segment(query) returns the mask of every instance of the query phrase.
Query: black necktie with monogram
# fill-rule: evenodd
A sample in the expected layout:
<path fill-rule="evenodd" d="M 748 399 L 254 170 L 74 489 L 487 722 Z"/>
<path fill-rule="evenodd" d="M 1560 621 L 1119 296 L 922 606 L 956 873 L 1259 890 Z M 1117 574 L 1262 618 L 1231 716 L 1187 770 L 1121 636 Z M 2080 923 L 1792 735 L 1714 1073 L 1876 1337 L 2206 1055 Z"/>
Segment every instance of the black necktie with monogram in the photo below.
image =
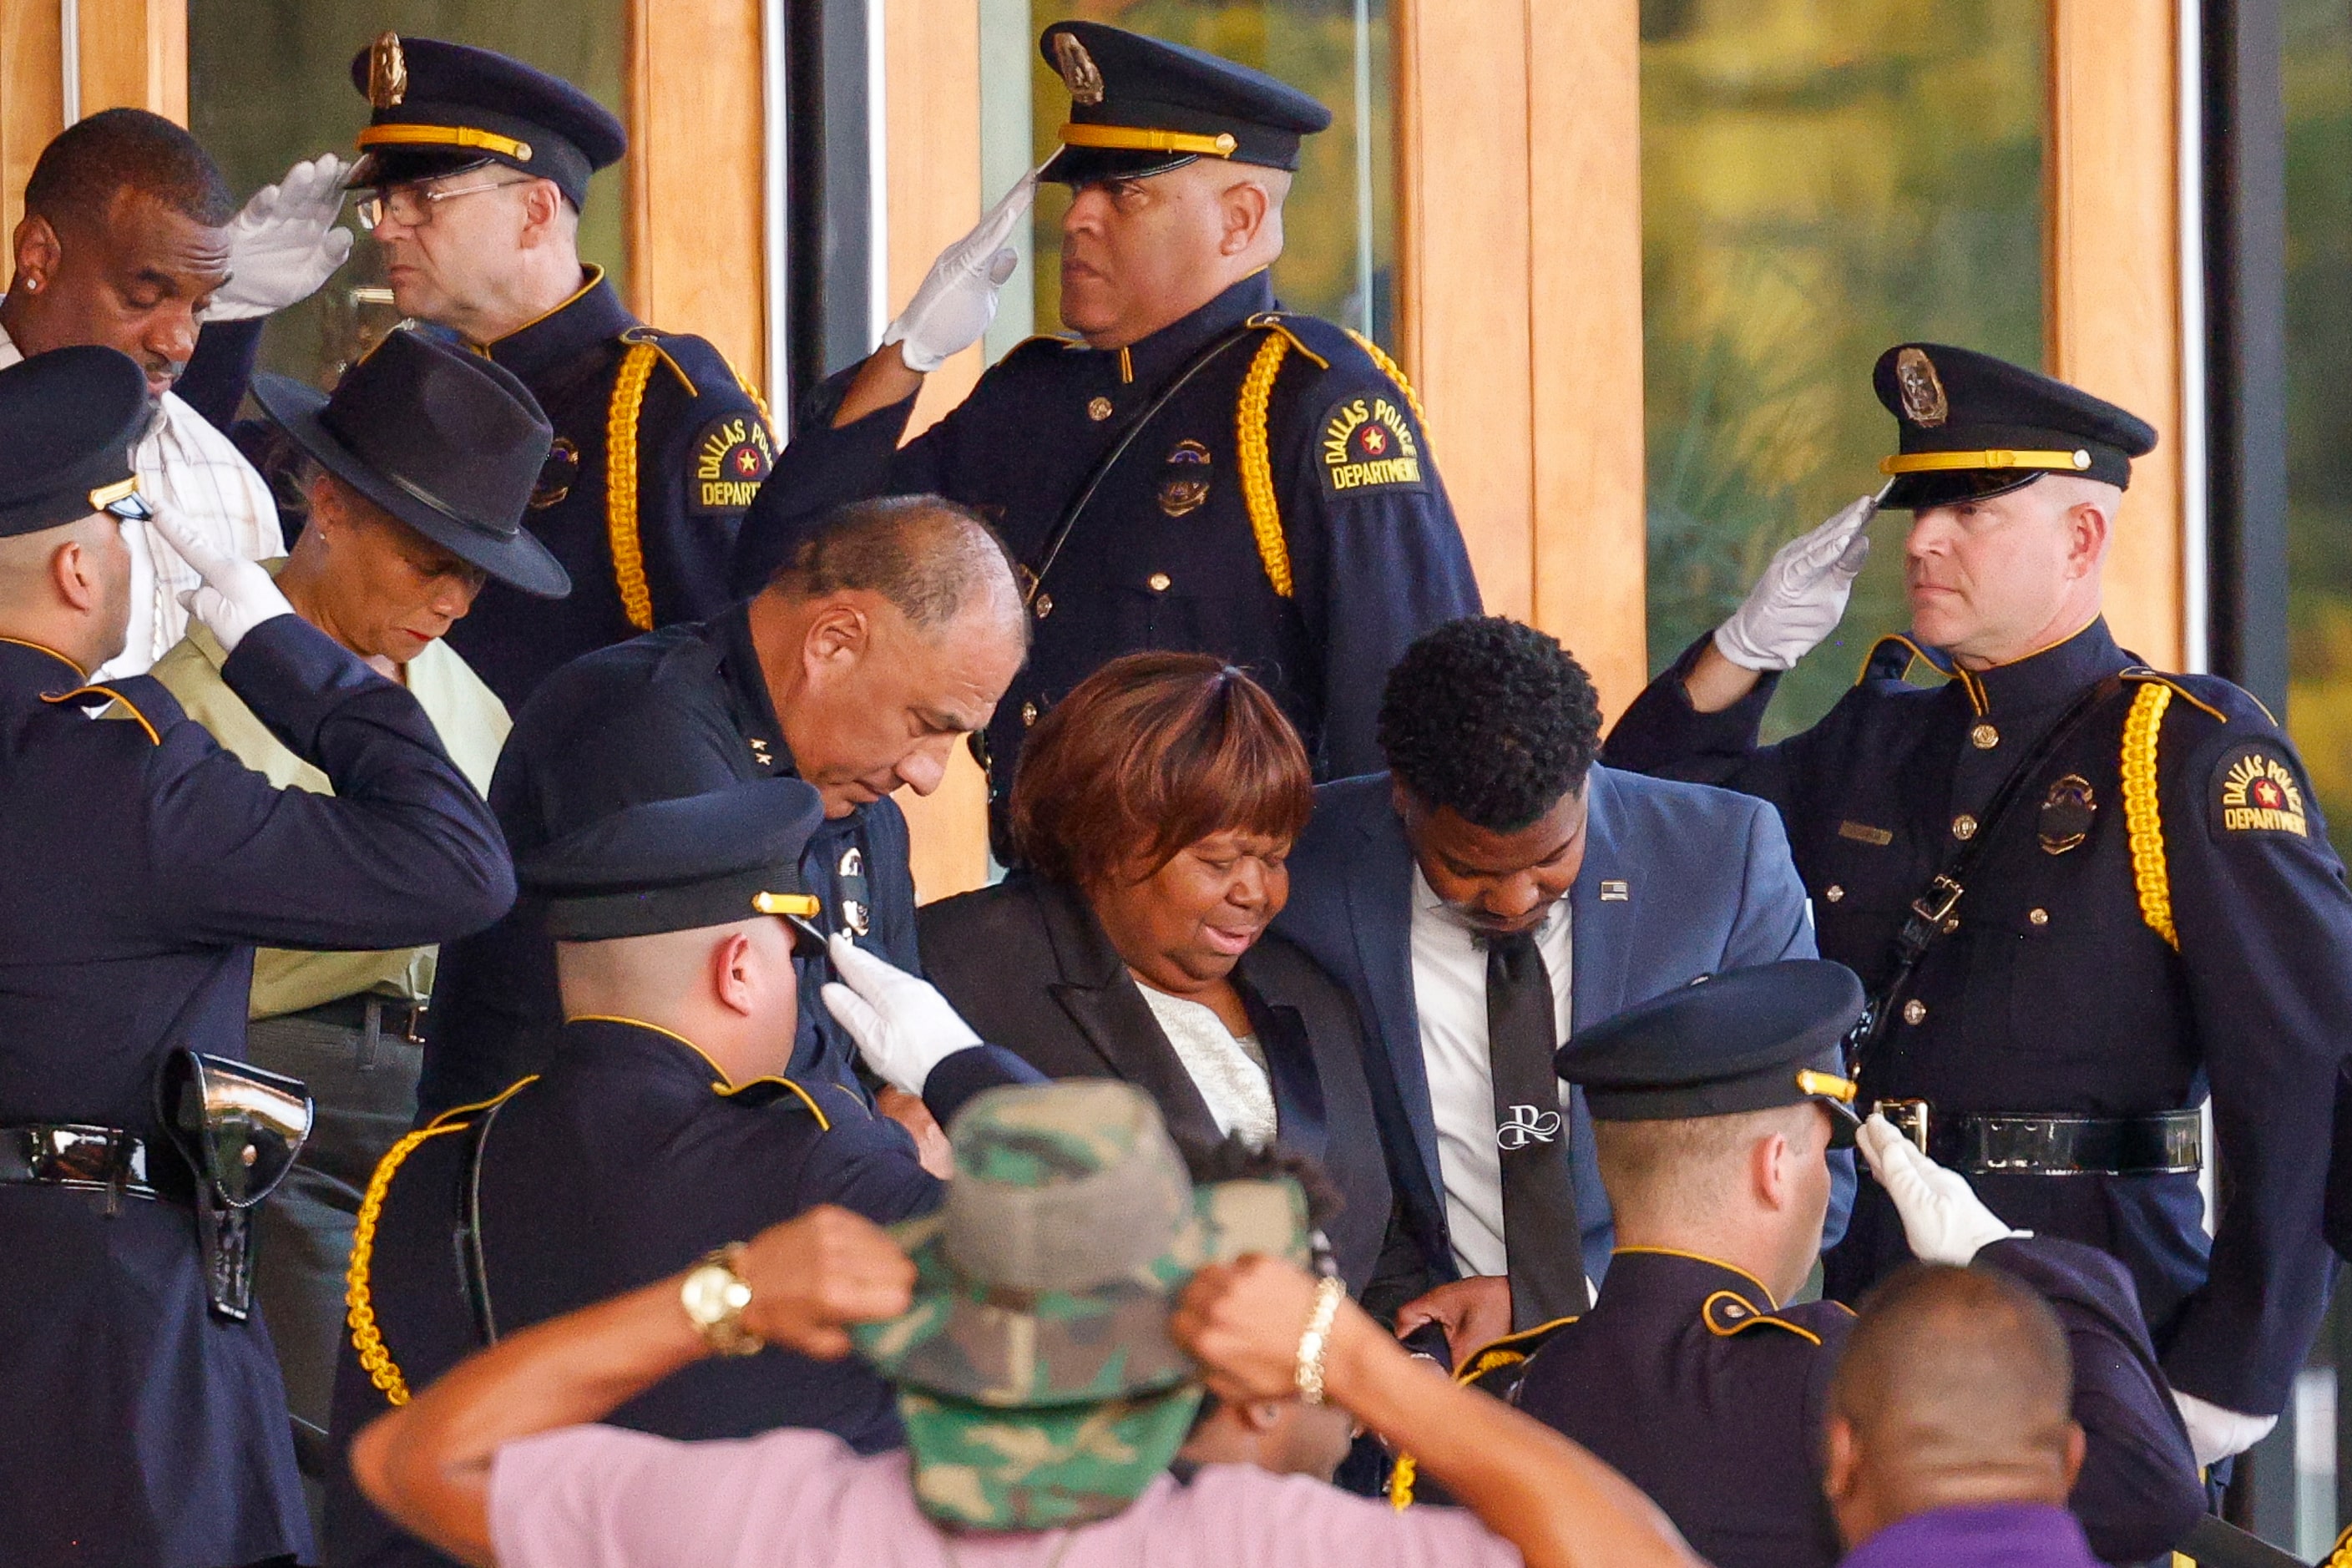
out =
<path fill-rule="evenodd" d="M 1586 1311 L 1589 1302 L 1569 1153 L 1568 1131 L 1555 1070 L 1555 1001 L 1546 965 L 1531 931 L 1488 937 L 1486 982 L 1489 1056 L 1501 1177 L 1501 1201 L 1515 1331 Z"/>

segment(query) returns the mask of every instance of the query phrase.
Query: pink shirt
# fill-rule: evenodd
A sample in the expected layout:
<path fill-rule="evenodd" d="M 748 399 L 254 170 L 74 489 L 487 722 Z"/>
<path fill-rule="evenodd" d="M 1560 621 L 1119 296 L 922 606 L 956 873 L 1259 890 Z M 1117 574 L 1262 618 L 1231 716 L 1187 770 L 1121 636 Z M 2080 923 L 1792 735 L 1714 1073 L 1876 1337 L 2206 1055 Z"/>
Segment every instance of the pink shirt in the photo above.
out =
<path fill-rule="evenodd" d="M 1161 1476 L 1121 1515 L 1071 1531 L 947 1537 L 917 1510 L 905 1450 L 861 1458 L 829 1433 L 785 1428 L 747 1440 L 684 1443 L 598 1425 L 551 1432 L 504 1446 L 494 1458 L 489 1499 L 491 1534 L 501 1568 L 1520 1568 L 1520 1553 L 1461 1509 L 1418 1507 L 1404 1512 L 1314 1481 L 1234 1465 L 1204 1468 L 1188 1487 Z"/>

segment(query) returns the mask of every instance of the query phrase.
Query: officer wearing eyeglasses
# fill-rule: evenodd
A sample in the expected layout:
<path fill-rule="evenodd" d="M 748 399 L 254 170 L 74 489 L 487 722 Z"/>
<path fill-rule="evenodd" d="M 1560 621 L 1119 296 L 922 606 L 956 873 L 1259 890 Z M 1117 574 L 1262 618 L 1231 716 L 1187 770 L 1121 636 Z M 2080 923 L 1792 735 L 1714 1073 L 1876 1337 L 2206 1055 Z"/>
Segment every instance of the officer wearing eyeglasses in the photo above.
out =
<path fill-rule="evenodd" d="M 543 601 L 493 582 L 448 639 L 512 711 L 552 669 L 574 657 L 663 625 L 708 617 L 728 605 L 727 570 L 740 517 L 773 459 L 773 440 L 756 393 L 705 339 L 652 329 L 631 314 L 599 268 L 581 264 L 576 229 L 592 173 L 617 162 L 626 147 L 622 123 L 579 89 L 506 57 L 466 46 L 385 34 L 354 58 L 352 77 L 373 108 L 351 184 L 363 192 L 355 214 L 380 247 L 398 310 L 452 331 L 520 378 L 550 416 L 556 440 L 526 522 L 559 558 L 575 585 L 570 598 Z"/>

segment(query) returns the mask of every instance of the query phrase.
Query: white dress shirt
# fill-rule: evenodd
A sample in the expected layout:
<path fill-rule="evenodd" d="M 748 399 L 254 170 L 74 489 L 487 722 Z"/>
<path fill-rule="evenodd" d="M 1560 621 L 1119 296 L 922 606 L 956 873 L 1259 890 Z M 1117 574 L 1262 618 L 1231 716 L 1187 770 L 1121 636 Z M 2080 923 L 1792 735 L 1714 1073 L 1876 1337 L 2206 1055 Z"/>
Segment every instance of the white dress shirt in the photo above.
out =
<path fill-rule="evenodd" d="M 1139 982 L 1139 990 L 1223 1134 L 1238 1135 L 1253 1148 L 1263 1149 L 1274 1142 L 1276 1130 L 1276 1110 L 1261 1046 L 1254 1035 L 1234 1036 L 1214 1010 L 1202 1004 L 1160 992 Z"/>
<path fill-rule="evenodd" d="M 1507 1272 L 1486 1005 L 1487 948 L 1475 940 L 1474 931 L 1440 900 L 1415 865 L 1411 938 L 1413 994 L 1436 1132 L 1451 1240 L 1456 1264 L 1465 1275 L 1501 1275 Z M 1536 941 L 1554 992 L 1556 1037 L 1563 1043 L 1570 1035 L 1572 987 L 1572 919 L 1568 899 L 1560 899 L 1536 931 Z M 1570 1090 L 1560 1086 L 1561 1138 L 1568 1136 L 1565 1111 Z"/>
<path fill-rule="evenodd" d="M 161 413 L 132 451 L 133 466 L 142 494 L 152 507 L 169 511 L 220 551 L 257 562 L 283 556 L 285 548 L 277 510 L 265 480 L 225 436 L 188 405 L 168 391 L 161 400 Z M 148 523 L 125 519 L 120 523 L 131 563 L 130 619 L 124 651 L 96 671 L 94 680 L 143 673 L 184 635 L 188 617 L 177 595 L 201 584 L 197 575 Z M 0 328 L 0 369 L 25 357 Z"/>

